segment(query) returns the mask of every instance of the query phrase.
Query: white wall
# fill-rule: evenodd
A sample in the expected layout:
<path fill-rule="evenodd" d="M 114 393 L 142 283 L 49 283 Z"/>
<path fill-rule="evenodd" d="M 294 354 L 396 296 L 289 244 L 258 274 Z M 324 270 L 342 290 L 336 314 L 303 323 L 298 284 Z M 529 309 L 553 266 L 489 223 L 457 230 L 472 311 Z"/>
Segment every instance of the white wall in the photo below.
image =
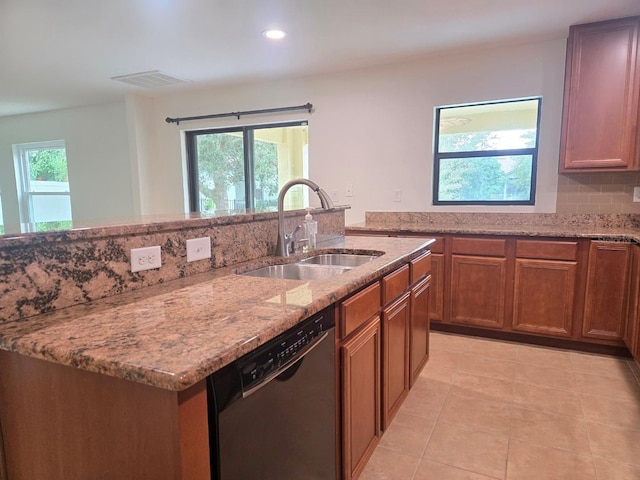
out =
<path fill-rule="evenodd" d="M 12 146 L 14 144 L 65 139 L 73 216 L 74 220 L 80 220 L 134 215 L 133 207 L 126 108 L 123 103 L 100 105 L 0 118 L 0 187 L 6 225 L 19 223 L 17 192 Z"/>
<path fill-rule="evenodd" d="M 332 194 L 337 193 L 339 203 L 348 203 L 353 207 L 347 214 L 347 224 L 363 221 L 365 210 L 424 211 L 467 211 L 554 212 L 556 203 L 557 173 L 563 90 L 565 39 L 547 42 L 465 52 L 415 60 L 401 64 L 278 81 L 262 81 L 257 83 L 205 89 L 156 97 L 153 103 L 154 125 L 148 130 L 155 130 L 153 160 L 154 167 L 143 195 L 154 199 L 147 202 L 155 209 L 144 213 L 159 213 L 179 211 L 184 199 L 181 132 L 188 129 L 293 120 L 308 119 L 310 140 L 310 177 Z M 432 141 L 434 106 L 532 96 L 543 96 L 536 206 L 525 207 L 436 207 L 432 206 Z M 294 113 L 188 122 L 178 125 L 165 123 L 164 118 L 297 105 L 313 102 L 314 113 Z M 393 189 L 402 189 L 402 202 L 393 202 Z M 353 197 L 345 197 L 346 183 L 353 184 Z"/>

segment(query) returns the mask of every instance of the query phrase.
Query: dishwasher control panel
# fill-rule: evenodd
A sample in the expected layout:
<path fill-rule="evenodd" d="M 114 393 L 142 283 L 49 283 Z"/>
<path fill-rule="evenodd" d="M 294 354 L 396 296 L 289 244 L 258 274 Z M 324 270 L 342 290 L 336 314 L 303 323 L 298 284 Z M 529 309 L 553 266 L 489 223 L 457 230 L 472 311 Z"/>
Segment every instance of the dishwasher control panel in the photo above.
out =
<path fill-rule="evenodd" d="M 243 390 L 249 389 L 266 377 L 292 362 L 328 330 L 334 326 L 334 320 L 331 308 L 304 321 L 300 324 L 277 337 L 244 357 L 238 362 Z"/>

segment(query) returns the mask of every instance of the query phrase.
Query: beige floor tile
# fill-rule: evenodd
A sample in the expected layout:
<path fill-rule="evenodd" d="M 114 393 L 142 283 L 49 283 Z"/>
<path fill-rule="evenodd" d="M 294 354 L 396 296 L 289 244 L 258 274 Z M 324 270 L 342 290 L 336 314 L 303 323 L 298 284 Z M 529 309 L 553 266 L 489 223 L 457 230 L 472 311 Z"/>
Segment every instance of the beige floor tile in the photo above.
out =
<path fill-rule="evenodd" d="M 438 422 L 435 427 L 428 444 L 423 458 L 453 466 L 495 478 L 504 478 L 508 446 L 508 436 L 497 435 Z"/>
<path fill-rule="evenodd" d="M 621 378 L 598 375 L 580 372 L 575 372 L 575 379 L 579 390 L 581 394 L 611 397 L 619 400 L 623 400 L 640 403 L 640 388 L 631 374 Z"/>
<path fill-rule="evenodd" d="M 460 359 L 463 354 L 462 352 L 453 351 L 445 350 L 439 350 L 430 345 L 430 352 L 429 359 L 427 366 L 434 368 L 440 368 L 457 369 Z"/>
<path fill-rule="evenodd" d="M 377 447 L 358 480 L 411 480 L 415 472 L 420 458 L 378 446 Z"/>
<path fill-rule="evenodd" d="M 596 479 L 593 461 L 591 455 L 583 454 L 541 446 L 532 445 L 524 442 L 511 440 L 509 448 L 506 480 L 547 480 L 551 479 L 564 480 L 583 480 Z"/>
<path fill-rule="evenodd" d="M 514 389 L 513 404 L 519 406 L 562 415 L 581 418 L 583 414 L 579 393 L 572 391 L 562 390 L 536 385 L 531 385 L 515 382 Z"/>
<path fill-rule="evenodd" d="M 631 359 L 630 359 L 626 361 L 634 375 L 637 382 L 640 386 L 640 366 L 635 360 Z"/>
<path fill-rule="evenodd" d="M 579 352 L 571 352 L 570 354 L 573 367 L 575 372 L 582 372 L 607 376 L 616 376 L 628 374 L 630 370 L 625 358 Z"/>
<path fill-rule="evenodd" d="M 475 375 L 464 372 L 459 372 L 455 375 L 451 389 L 451 393 L 463 396 L 469 396 L 510 403 L 513 398 L 513 388 L 514 382 L 495 378 Z"/>
<path fill-rule="evenodd" d="M 438 463 L 428 460 L 422 460 L 418 466 L 418 469 L 413 480 L 492 480 L 497 477 L 490 477 L 455 467 Z"/>
<path fill-rule="evenodd" d="M 554 367 L 547 367 L 523 364 L 519 364 L 515 374 L 515 381 L 521 383 L 544 386 L 552 388 L 567 390 L 576 390 L 576 384 L 573 372 L 570 370 L 559 369 Z"/>
<path fill-rule="evenodd" d="M 403 403 L 400 410 L 404 413 L 428 419 L 434 419 L 438 417 L 447 395 L 452 385 L 422 377 L 419 377 Z"/>
<path fill-rule="evenodd" d="M 590 453 L 589 437 L 587 433 L 586 423 L 583 419 L 570 417 L 514 407 L 511 418 L 511 438 L 534 445 L 552 447 L 586 454 Z"/>
<path fill-rule="evenodd" d="M 624 464 L 612 462 L 597 458 L 595 458 L 596 471 L 598 480 L 636 480 L 640 479 L 640 467 Z"/>
<path fill-rule="evenodd" d="M 394 418 L 392 423 L 384 433 L 379 445 L 386 448 L 402 452 L 411 455 L 421 457 L 429 439 L 435 423 L 435 419 L 427 419 L 399 411 Z"/>
<path fill-rule="evenodd" d="M 516 359 L 518 344 L 496 340 L 486 339 L 476 339 L 475 341 L 467 344 L 465 352 L 468 353 L 506 360 L 513 361 Z"/>
<path fill-rule="evenodd" d="M 457 370 L 481 376 L 487 376 L 512 381 L 515 379 L 516 363 L 502 359 L 480 355 L 470 354 L 461 354 Z"/>
<path fill-rule="evenodd" d="M 562 369 L 568 371 L 572 371 L 572 365 L 570 353 L 566 351 L 556 349 L 533 346 L 525 345 L 519 345 L 517 351 L 515 362 L 531 365 L 535 365 L 545 367 L 553 367 Z"/>
<path fill-rule="evenodd" d="M 436 381 L 441 383 L 452 384 L 456 371 L 455 369 L 435 366 L 430 364 L 429 361 L 420 373 L 420 377 Z"/>
<path fill-rule="evenodd" d="M 590 440 L 592 453 L 594 457 L 598 457 L 616 462 L 631 464 L 640 466 L 640 431 L 627 429 L 594 422 L 586 422 Z"/>
<path fill-rule="evenodd" d="M 507 403 L 466 396 L 461 396 L 454 393 L 450 393 L 445 402 L 438 421 L 484 431 L 491 433 L 508 436 L 510 428 L 511 405 Z"/>
<path fill-rule="evenodd" d="M 582 407 L 585 419 L 631 429 L 640 430 L 640 403 L 619 400 L 610 397 L 586 395 L 582 395 L 581 399 Z"/>

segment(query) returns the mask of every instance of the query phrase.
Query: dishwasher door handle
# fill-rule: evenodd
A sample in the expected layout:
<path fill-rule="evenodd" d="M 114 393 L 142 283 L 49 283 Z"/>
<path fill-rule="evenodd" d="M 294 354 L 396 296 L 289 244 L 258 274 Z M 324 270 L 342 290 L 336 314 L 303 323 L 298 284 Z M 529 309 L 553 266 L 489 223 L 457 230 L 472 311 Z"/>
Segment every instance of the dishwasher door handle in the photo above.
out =
<path fill-rule="evenodd" d="M 304 359 L 305 356 L 307 355 L 329 335 L 329 332 L 333 330 L 333 328 L 330 330 L 325 332 L 322 336 L 317 338 L 303 349 L 302 349 L 297 357 L 288 363 L 280 367 L 262 380 L 260 383 L 246 390 L 243 389 L 242 397 L 246 398 L 259 390 L 274 380 L 280 375 L 288 370 Z"/>

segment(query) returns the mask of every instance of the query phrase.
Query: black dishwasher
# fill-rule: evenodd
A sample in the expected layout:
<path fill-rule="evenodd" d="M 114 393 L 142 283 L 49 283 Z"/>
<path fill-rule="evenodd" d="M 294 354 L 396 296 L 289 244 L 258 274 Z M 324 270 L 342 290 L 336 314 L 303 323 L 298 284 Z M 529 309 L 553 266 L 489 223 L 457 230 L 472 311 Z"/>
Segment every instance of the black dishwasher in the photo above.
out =
<path fill-rule="evenodd" d="M 208 377 L 209 421 L 212 479 L 219 480 L 336 480 L 336 401 L 334 319 L 333 309 L 329 308 L 313 316 Z"/>

